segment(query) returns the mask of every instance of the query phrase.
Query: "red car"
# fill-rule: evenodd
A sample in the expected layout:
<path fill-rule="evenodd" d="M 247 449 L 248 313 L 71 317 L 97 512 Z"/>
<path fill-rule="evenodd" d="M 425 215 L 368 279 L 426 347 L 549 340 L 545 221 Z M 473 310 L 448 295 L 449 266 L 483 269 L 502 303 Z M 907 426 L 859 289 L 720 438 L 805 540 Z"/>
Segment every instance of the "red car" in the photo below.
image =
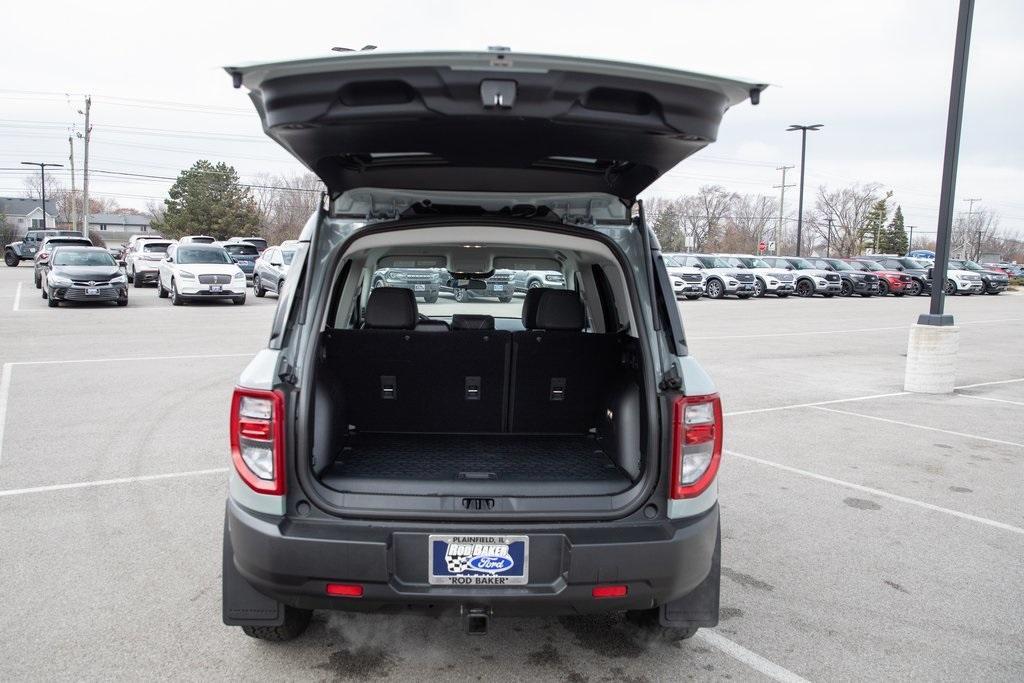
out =
<path fill-rule="evenodd" d="M 879 295 L 884 296 L 888 294 L 900 297 L 912 286 L 913 278 L 898 271 L 888 270 L 876 261 L 858 258 L 856 259 L 843 259 L 857 269 L 875 273 L 879 278 Z"/>

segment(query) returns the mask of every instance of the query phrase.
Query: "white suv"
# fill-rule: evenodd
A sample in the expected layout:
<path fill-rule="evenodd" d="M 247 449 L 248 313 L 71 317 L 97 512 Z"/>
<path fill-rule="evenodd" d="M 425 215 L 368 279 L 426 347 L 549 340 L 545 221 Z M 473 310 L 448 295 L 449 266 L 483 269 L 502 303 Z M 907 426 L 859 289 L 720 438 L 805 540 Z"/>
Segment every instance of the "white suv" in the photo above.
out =
<path fill-rule="evenodd" d="M 717 256 L 702 254 L 670 254 L 674 261 L 684 266 L 688 266 L 699 270 L 705 274 L 705 291 L 708 297 L 715 299 L 720 299 L 732 293 L 741 299 L 747 299 L 755 295 L 755 278 L 753 274 L 744 272 Z"/>
<path fill-rule="evenodd" d="M 795 292 L 798 296 L 806 298 L 819 294 L 826 298 L 830 298 L 841 292 L 842 288 L 841 276 L 837 273 L 821 270 L 805 259 L 798 257 L 763 257 L 764 261 L 774 268 L 793 272 L 796 279 L 795 286 Z"/>
<path fill-rule="evenodd" d="M 166 259 L 160 263 L 157 284 L 159 298 L 170 297 L 172 305 L 179 306 L 190 300 L 230 298 L 237 305 L 244 304 L 246 299 L 246 276 L 222 246 L 194 243 L 190 244 L 173 244 L 168 247 Z"/>
<path fill-rule="evenodd" d="M 772 267 L 760 257 L 750 255 L 722 254 L 718 255 L 732 266 L 752 272 L 755 276 L 754 288 L 756 297 L 760 298 L 769 293 L 781 298 L 787 297 L 795 292 L 795 276 L 792 272 L 782 269 Z"/>

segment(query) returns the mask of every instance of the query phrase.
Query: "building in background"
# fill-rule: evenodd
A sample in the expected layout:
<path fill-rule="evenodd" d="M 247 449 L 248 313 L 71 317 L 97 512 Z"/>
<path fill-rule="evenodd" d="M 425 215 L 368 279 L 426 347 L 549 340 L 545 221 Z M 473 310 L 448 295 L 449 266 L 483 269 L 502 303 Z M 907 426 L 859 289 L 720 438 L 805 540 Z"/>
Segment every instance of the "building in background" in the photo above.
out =
<path fill-rule="evenodd" d="M 56 208 L 52 201 L 47 200 L 45 216 L 39 199 L 0 197 L 0 213 L 3 217 L 5 226 L 0 226 L 0 230 L 5 227 L 13 231 L 13 235 L 17 237 L 23 236 L 30 229 L 56 228 Z"/>
<path fill-rule="evenodd" d="M 114 247 L 126 242 L 131 235 L 151 233 L 149 216 L 115 213 L 94 213 L 89 216 L 89 225 L 90 233 L 97 232 L 101 235 L 107 247 Z M 66 229 L 72 229 L 69 223 L 60 227 Z"/>

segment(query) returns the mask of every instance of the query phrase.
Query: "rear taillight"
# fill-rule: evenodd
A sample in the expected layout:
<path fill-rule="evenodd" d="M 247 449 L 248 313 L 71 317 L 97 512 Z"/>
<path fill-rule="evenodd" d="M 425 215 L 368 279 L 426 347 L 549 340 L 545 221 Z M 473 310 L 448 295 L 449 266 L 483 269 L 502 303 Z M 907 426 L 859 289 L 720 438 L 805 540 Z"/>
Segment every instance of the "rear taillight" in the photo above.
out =
<path fill-rule="evenodd" d="M 261 494 L 282 495 L 285 491 L 283 409 L 283 396 L 280 392 L 236 388 L 232 400 L 230 423 L 230 437 L 232 457 L 236 471 L 249 487 Z"/>
<path fill-rule="evenodd" d="M 723 431 L 721 401 L 717 394 L 696 396 L 684 396 L 677 399 L 673 407 L 672 474 L 670 494 L 673 499 L 693 498 L 704 492 L 715 478 L 721 457 Z"/>
<path fill-rule="evenodd" d="M 39 260 L 43 260 L 47 259 L 49 255 L 48 252 L 44 251 L 38 254 Z"/>

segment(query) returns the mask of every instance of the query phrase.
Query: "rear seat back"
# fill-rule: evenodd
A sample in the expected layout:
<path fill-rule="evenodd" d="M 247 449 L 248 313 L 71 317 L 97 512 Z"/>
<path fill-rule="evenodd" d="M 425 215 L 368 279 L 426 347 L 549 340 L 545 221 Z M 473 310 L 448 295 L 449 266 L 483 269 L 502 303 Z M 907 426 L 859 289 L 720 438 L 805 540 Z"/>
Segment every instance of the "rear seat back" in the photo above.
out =
<path fill-rule="evenodd" d="M 412 291 L 393 288 L 374 289 L 367 304 L 366 328 L 358 330 L 328 330 L 323 340 L 327 371 L 341 386 L 346 399 L 348 423 L 363 431 L 414 432 L 499 432 L 503 430 L 507 408 L 507 383 L 511 333 L 491 330 L 461 330 L 456 334 L 417 330 L 418 315 Z"/>
<path fill-rule="evenodd" d="M 524 433 L 582 433 L 601 423 L 606 401 L 607 379 L 619 356 L 618 341 L 614 335 L 584 333 L 585 315 L 583 304 L 577 292 L 568 290 L 535 289 L 529 292 L 523 310 L 523 323 L 527 330 L 513 334 L 510 431 Z"/>

